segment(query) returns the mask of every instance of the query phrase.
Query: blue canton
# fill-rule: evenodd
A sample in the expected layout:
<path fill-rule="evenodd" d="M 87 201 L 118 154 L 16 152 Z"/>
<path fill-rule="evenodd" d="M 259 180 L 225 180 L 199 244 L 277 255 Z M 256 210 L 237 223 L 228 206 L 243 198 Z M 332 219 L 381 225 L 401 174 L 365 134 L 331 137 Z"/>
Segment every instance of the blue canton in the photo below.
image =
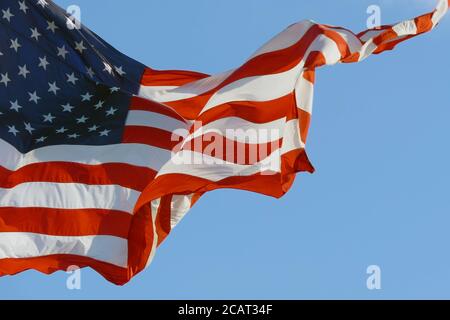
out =
<path fill-rule="evenodd" d="M 0 138 L 6 141 L 23 153 L 47 146 L 67 144 L 74 145 L 107 145 L 121 142 L 131 97 L 138 93 L 141 77 L 145 67 L 141 64 L 120 53 L 84 26 L 77 28 L 77 24 L 65 12 L 48 0 L 1 0 L 0 5 Z"/>

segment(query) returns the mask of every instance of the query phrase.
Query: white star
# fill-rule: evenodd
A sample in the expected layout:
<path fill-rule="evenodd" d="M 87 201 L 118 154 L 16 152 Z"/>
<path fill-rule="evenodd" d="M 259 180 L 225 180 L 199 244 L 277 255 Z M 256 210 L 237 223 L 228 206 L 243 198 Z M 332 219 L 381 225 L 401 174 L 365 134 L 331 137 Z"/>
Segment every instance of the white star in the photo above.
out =
<path fill-rule="evenodd" d="M 125 75 L 126 73 L 127 72 L 123 71 L 123 67 L 121 66 L 119 67 L 115 66 L 115 69 L 117 73 L 121 76 Z"/>
<path fill-rule="evenodd" d="M 88 91 L 86 94 L 81 96 L 82 97 L 82 101 L 90 101 L 93 96 L 94 95 L 91 95 Z"/>
<path fill-rule="evenodd" d="M 49 63 L 47 60 L 47 57 L 45 56 L 42 58 L 39 57 L 40 62 L 38 66 L 44 68 L 42 69 L 47 70 L 47 65 L 48 67 Z"/>
<path fill-rule="evenodd" d="M 66 74 L 67 78 L 68 78 L 67 81 L 68 82 L 72 83 L 74 86 L 76 83 L 76 81 L 80 80 L 74 76 L 76 75 L 73 72 L 72 74 L 68 75 L 70 74 Z"/>
<path fill-rule="evenodd" d="M 37 4 L 41 6 L 42 8 L 46 8 L 44 7 L 48 5 L 49 4 L 45 1 L 47 0 L 38 0 Z"/>
<path fill-rule="evenodd" d="M 12 17 L 15 15 L 10 12 L 10 8 L 9 8 L 5 10 L 2 10 L 3 14 L 3 19 L 7 20 L 9 22 L 11 21 L 11 17 Z"/>
<path fill-rule="evenodd" d="M 38 143 L 42 143 L 48 138 L 44 136 L 41 137 L 35 140 L 37 144 Z"/>
<path fill-rule="evenodd" d="M 104 70 L 102 71 L 105 71 L 109 73 L 109 74 L 113 74 L 112 73 L 113 70 L 111 65 L 106 62 L 103 62 L 104 66 Z"/>
<path fill-rule="evenodd" d="M 62 134 L 64 133 L 69 130 L 64 127 L 63 127 L 61 128 L 55 131 L 57 132 L 55 133 Z"/>
<path fill-rule="evenodd" d="M 31 123 L 24 123 L 25 127 L 25 130 L 31 135 L 34 130 L 35 130 L 31 125 Z"/>
<path fill-rule="evenodd" d="M 11 101 L 10 102 L 11 106 L 10 109 L 12 110 L 16 110 L 14 111 L 19 112 L 19 108 L 20 109 L 23 107 L 19 105 L 17 100 L 13 101 L 15 102 Z"/>
<path fill-rule="evenodd" d="M 94 72 L 90 66 L 88 69 L 87 67 L 87 72 L 90 77 L 93 78 L 95 73 Z"/>
<path fill-rule="evenodd" d="M 96 125 L 92 125 L 94 126 L 88 128 L 89 132 L 93 132 L 98 130 L 100 128 Z"/>
<path fill-rule="evenodd" d="M 58 28 L 55 23 L 54 21 L 47 21 L 47 23 L 48 25 L 46 30 L 51 30 L 54 34 L 57 28 L 58 30 Z"/>
<path fill-rule="evenodd" d="M 111 131 L 112 130 L 105 130 L 107 129 L 104 130 L 100 132 L 100 136 L 108 136 Z"/>
<path fill-rule="evenodd" d="M 90 118 L 87 118 L 87 117 L 83 115 L 82 117 L 76 119 L 77 123 L 78 124 L 82 123 L 86 123 L 86 121 Z"/>
<path fill-rule="evenodd" d="M 101 100 L 95 105 L 94 106 L 96 110 L 97 110 L 103 107 L 103 106 L 105 102 Z"/>
<path fill-rule="evenodd" d="M 79 41 L 81 42 L 75 42 L 75 50 L 79 51 L 82 54 L 84 50 L 88 49 L 85 46 L 84 48 L 84 44 L 83 41 Z"/>
<path fill-rule="evenodd" d="M 63 107 L 63 112 L 69 112 L 69 113 L 73 111 L 71 110 L 75 108 L 74 107 L 68 103 L 64 105 L 60 105 Z"/>
<path fill-rule="evenodd" d="M 16 50 L 14 51 L 18 52 L 18 50 L 22 45 L 18 42 L 18 38 L 14 39 L 16 40 L 12 40 L 11 38 L 10 42 L 11 40 L 11 44 L 10 48 Z"/>
<path fill-rule="evenodd" d="M 34 93 L 28 92 L 28 93 L 30 97 L 29 101 L 31 102 L 32 101 L 36 104 L 38 104 L 38 100 L 42 99 L 37 95 L 36 91 L 32 92 Z"/>
<path fill-rule="evenodd" d="M 68 135 L 68 138 L 73 139 L 75 139 L 79 137 L 81 135 L 79 135 L 75 133 L 76 134 L 72 134 Z"/>
<path fill-rule="evenodd" d="M 107 110 L 106 114 L 107 116 L 111 116 L 115 114 L 115 112 L 119 109 L 116 109 L 112 107 L 108 110 Z"/>
<path fill-rule="evenodd" d="M 17 136 L 17 133 L 21 132 L 19 131 L 14 127 L 16 126 L 8 126 L 8 128 L 9 130 L 7 131 L 15 136 Z"/>
<path fill-rule="evenodd" d="M 26 5 L 25 1 L 19 1 L 20 10 L 22 11 L 26 14 L 28 9 L 29 9 Z"/>
<path fill-rule="evenodd" d="M 49 92 L 55 93 L 53 94 L 56 95 L 57 95 L 57 91 L 61 89 L 58 86 L 57 88 L 56 82 L 52 82 L 54 83 L 48 83 L 49 87 L 48 93 Z"/>
<path fill-rule="evenodd" d="M 30 28 L 30 29 L 32 33 L 30 37 L 35 39 L 37 41 L 40 39 L 38 38 L 42 35 L 38 32 L 37 28 Z"/>
<path fill-rule="evenodd" d="M 111 93 L 118 92 L 120 89 L 121 88 L 115 87 L 111 87 L 110 90 Z"/>
<path fill-rule="evenodd" d="M 43 115 L 44 119 L 44 122 L 47 122 L 52 123 L 55 118 L 50 112 L 49 114 L 45 115 Z"/>
<path fill-rule="evenodd" d="M 21 67 L 22 66 L 18 66 L 19 70 L 19 71 L 18 75 L 23 76 L 25 78 L 27 78 L 27 74 L 31 73 L 30 72 L 27 68 L 26 64 Z"/>
<path fill-rule="evenodd" d="M 61 58 L 65 59 L 67 54 L 68 54 L 68 52 L 65 47 L 64 44 L 62 47 L 58 47 L 57 50 L 58 50 L 58 54 L 56 55 L 63 57 Z"/>
<path fill-rule="evenodd" d="M 8 82 L 12 82 L 11 81 L 8 76 L 8 73 L 4 73 L 6 74 L 0 74 L 1 78 L 0 83 L 3 83 L 5 86 L 6 87 L 8 86 Z"/>

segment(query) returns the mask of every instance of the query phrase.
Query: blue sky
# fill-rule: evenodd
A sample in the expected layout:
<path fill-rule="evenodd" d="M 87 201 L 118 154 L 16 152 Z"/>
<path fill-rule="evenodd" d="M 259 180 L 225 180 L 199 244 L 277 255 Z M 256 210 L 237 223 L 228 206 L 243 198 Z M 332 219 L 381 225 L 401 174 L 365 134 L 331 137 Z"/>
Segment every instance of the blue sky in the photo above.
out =
<path fill-rule="evenodd" d="M 362 299 L 399 298 L 450 298 L 450 152 L 448 140 L 450 136 L 449 82 L 450 18 L 446 17 L 438 29 L 431 33 L 403 44 L 394 52 L 372 57 L 360 64 L 334 66 L 318 71 L 313 119 L 307 150 L 317 171 L 314 175 L 300 174 L 290 192 L 280 200 L 240 191 L 226 190 L 215 191 L 201 199 L 158 250 L 153 264 L 124 287 L 115 287 L 89 269 L 82 270 L 82 290 L 67 290 L 66 284 L 67 275 L 62 271 L 49 277 L 30 270 L 17 276 L 0 278 L 0 298 L 115 299 L 213 299 L 218 298 L 263 299 L 358 298 Z M 220 72 L 239 65 L 268 39 L 292 23 L 304 19 L 348 27 L 356 31 L 365 29 L 367 7 L 372 4 L 380 5 L 384 24 L 428 12 L 436 1 L 395 0 L 319 0 L 315 1 L 297 0 L 137 0 L 123 1 L 57 0 L 63 8 L 74 3 L 82 8 L 82 22 L 123 52 L 153 68 L 188 69 L 210 73 Z M 370 265 L 380 265 L 382 290 L 366 289 L 366 268 Z"/>

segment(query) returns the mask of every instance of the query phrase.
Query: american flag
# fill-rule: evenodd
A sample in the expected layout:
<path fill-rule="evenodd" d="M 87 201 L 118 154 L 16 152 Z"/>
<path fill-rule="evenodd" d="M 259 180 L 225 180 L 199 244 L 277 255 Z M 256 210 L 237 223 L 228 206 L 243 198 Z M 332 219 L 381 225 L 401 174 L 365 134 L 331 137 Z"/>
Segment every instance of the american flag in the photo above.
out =
<path fill-rule="evenodd" d="M 297 172 L 314 170 L 307 157 L 305 147 L 312 110 L 313 88 L 316 68 L 337 63 L 352 63 L 393 48 L 400 42 L 433 29 L 448 10 L 450 0 L 441 0 L 433 12 L 408 21 L 355 34 L 347 29 L 305 21 L 294 24 L 271 40 L 237 69 L 213 76 L 189 71 L 160 71 L 149 68 L 120 53 L 49 0 L 1 0 L 0 5 L 0 275 L 12 275 L 32 268 L 48 274 L 72 266 L 91 267 L 115 284 L 124 284 L 150 263 L 157 247 L 204 193 L 218 188 L 236 188 L 279 197 L 289 190 Z M 241 137 L 236 132 L 248 130 L 278 133 Z"/>

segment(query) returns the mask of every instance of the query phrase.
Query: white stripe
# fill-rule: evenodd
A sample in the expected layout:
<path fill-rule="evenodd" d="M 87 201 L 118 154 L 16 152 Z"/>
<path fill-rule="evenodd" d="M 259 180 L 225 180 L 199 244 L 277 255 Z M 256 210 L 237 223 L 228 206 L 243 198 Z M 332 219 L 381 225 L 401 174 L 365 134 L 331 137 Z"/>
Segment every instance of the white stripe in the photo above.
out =
<path fill-rule="evenodd" d="M 29 258 L 59 254 L 68 254 L 88 257 L 100 261 L 113 264 L 122 267 L 127 267 L 128 253 L 128 247 L 127 240 L 118 237 L 101 235 L 93 236 L 54 236 L 32 233 L 4 232 L 0 234 L 0 259 L 11 258 Z"/>
<path fill-rule="evenodd" d="M 193 194 L 189 195 L 175 195 L 172 197 L 171 208 L 171 228 L 174 228 L 184 217 L 187 214 L 191 207 L 191 203 Z"/>
<path fill-rule="evenodd" d="M 367 32 L 362 36 L 360 37 L 361 41 L 366 42 L 380 35 L 381 34 L 387 30 L 371 30 Z"/>
<path fill-rule="evenodd" d="M 312 114 L 313 105 L 314 89 L 314 84 L 312 83 L 308 80 L 304 78 L 303 73 L 299 78 L 296 85 L 295 90 L 295 92 L 296 100 L 298 108 L 299 108 L 311 114 Z"/>
<path fill-rule="evenodd" d="M 325 59 L 327 65 L 332 65 L 338 63 L 341 59 L 341 53 L 337 44 L 335 41 L 324 35 L 320 35 L 311 45 L 308 50 L 308 54 L 305 56 L 308 57 L 310 53 L 316 51 L 321 52 Z"/>
<path fill-rule="evenodd" d="M 194 176 L 216 182 L 217 181 L 230 177 L 237 176 L 246 176 L 271 171 L 276 172 L 280 172 L 280 152 L 276 151 L 271 154 L 260 162 L 250 165 L 246 165 L 238 164 L 226 161 L 203 154 L 186 150 L 184 150 L 175 154 L 172 158 L 161 170 L 158 174 L 159 177 L 165 174 L 182 174 Z"/>
<path fill-rule="evenodd" d="M 362 46 L 360 54 L 359 61 L 362 61 L 371 55 L 378 47 L 373 41 L 373 38 L 369 40 Z"/>
<path fill-rule="evenodd" d="M 448 1 L 446 0 L 440 0 L 438 4 L 437 8 L 432 17 L 433 26 L 436 26 L 444 16 L 448 10 Z"/>
<path fill-rule="evenodd" d="M 256 53 L 252 55 L 250 59 L 252 59 L 263 54 L 280 50 L 288 48 L 294 45 L 302 39 L 307 32 L 315 23 L 309 20 L 305 20 L 298 23 L 292 25 L 269 41 L 269 42 L 260 48 Z"/>
<path fill-rule="evenodd" d="M 154 221 L 155 221 L 158 213 L 159 207 L 161 203 L 161 198 L 160 198 L 153 200 L 150 204 L 151 212 L 153 220 Z"/>
<path fill-rule="evenodd" d="M 86 208 L 116 210 L 132 213 L 135 204 L 141 192 L 115 185 L 90 185 L 74 183 L 59 183 L 37 182 L 21 183 L 13 188 L 0 188 L 0 207 L 36 207 L 66 209 L 82 209 Z"/>
<path fill-rule="evenodd" d="M 147 260 L 145 268 L 147 268 L 151 263 L 156 253 L 157 245 L 159 240 L 158 239 L 158 235 L 156 231 L 156 220 L 160 204 L 161 204 L 161 198 L 160 198 L 153 200 L 150 204 L 152 221 L 153 231 L 153 241 L 149 256 Z"/>
<path fill-rule="evenodd" d="M 159 98 L 163 96 L 169 91 L 171 91 L 179 87 L 177 86 L 141 86 L 140 92 L 139 92 L 138 96 L 146 98 L 152 97 L 151 100 L 159 101 L 162 98 Z M 140 106 L 137 103 L 136 106 Z"/>
<path fill-rule="evenodd" d="M 168 116 L 158 113 L 143 111 L 132 110 L 128 114 L 126 125 L 131 126 L 140 126 L 157 128 L 163 130 L 171 132 L 177 129 L 181 129 L 182 128 L 186 129 L 188 125 L 186 123 Z"/>
<path fill-rule="evenodd" d="M 121 144 L 102 146 L 67 145 L 49 146 L 34 150 L 26 154 L 21 153 L 11 145 L 0 138 L 0 165 L 9 170 L 15 171 L 25 166 L 32 164 L 48 162 L 68 162 L 92 165 L 97 165 L 107 163 L 125 163 L 136 166 L 143 167 L 147 167 L 157 171 L 166 161 L 170 159 L 170 151 L 156 147 L 139 144 Z"/>
<path fill-rule="evenodd" d="M 286 123 L 286 125 L 284 129 L 283 141 L 281 150 L 281 154 L 285 154 L 291 151 L 299 149 L 303 149 L 305 148 L 305 144 L 301 140 L 300 132 L 299 121 L 298 119 L 294 119 Z"/>
<path fill-rule="evenodd" d="M 256 123 L 237 117 L 225 117 L 207 124 L 201 127 L 191 134 L 183 141 L 183 145 L 196 138 L 209 133 L 216 133 L 228 139 L 242 143 L 256 144 L 257 143 L 266 143 L 279 140 L 282 136 L 282 131 L 286 122 L 284 118 L 264 123 Z"/>
<path fill-rule="evenodd" d="M 397 24 L 392 28 L 394 32 L 398 35 L 398 37 L 409 35 L 413 35 L 417 34 L 417 28 L 416 24 L 414 20 L 408 20 Z"/>

